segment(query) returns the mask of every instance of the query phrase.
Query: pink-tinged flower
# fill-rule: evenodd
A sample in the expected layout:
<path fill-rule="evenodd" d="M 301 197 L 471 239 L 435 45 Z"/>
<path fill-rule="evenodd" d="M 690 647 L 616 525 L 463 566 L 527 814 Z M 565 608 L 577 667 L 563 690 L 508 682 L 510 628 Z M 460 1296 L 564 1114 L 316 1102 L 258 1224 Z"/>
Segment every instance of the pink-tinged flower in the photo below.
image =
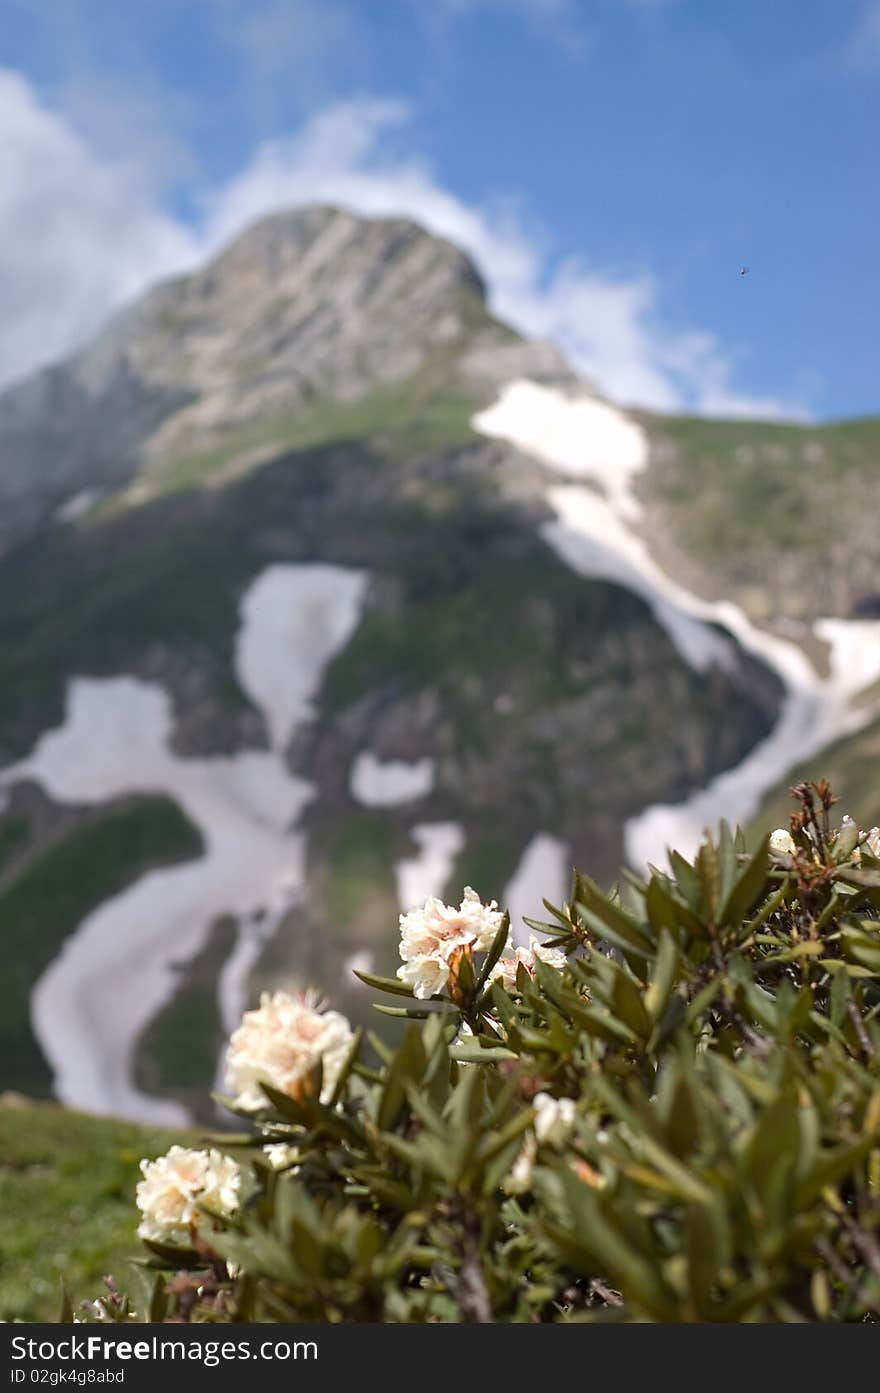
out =
<path fill-rule="evenodd" d="M 296 997 L 281 991 L 262 995 L 259 1008 L 245 1013 L 239 1026 L 230 1039 L 226 1062 L 226 1082 L 240 1108 L 257 1111 L 267 1105 L 261 1085 L 265 1084 L 294 1099 L 301 1098 L 309 1076 L 320 1061 L 322 1066 L 321 1101 L 326 1102 L 331 1096 L 352 1044 L 353 1034 L 348 1020 L 338 1012 L 318 1009 L 315 997 L 309 994 Z"/>
<path fill-rule="evenodd" d="M 398 978 L 412 987 L 414 995 L 419 999 L 426 999 L 444 989 L 457 962 L 464 951 L 484 951 L 490 947 L 504 918 L 495 901 L 485 906 L 474 890 L 466 886 L 461 904 L 457 909 L 443 904 L 438 898 L 430 897 L 421 908 L 400 916 L 401 939 L 400 954 L 404 964 L 397 971 Z"/>
<path fill-rule="evenodd" d="M 516 979 L 519 966 L 523 966 L 530 977 L 534 977 L 536 959 L 559 971 L 563 971 L 567 963 L 566 955 L 559 949 L 545 947 L 532 933 L 528 947 L 520 946 L 515 949 L 513 954 L 500 958 L 489 974 L 489 982 L 499 981 L 506 991 L 514 991 L 516 987 Z"/>
<path fill-rule="evenodd" d="M 235 1161 L 216 1150 L 198 1151 L 175 1145 L 163 1156 L 154 1161 L 144 1160 L 140 1163 L 143 1179 L 136 1188 L 136 1202 L 143 1216 L 137 1232 L 143 1238 L 175 1246 L 189 1245 L 194 1231 L 206 1218 L 201 1207 L 206 1206 L 217 1214 L 228 1216 L 238 1208 L 241 1179 L 240 1169 Z"/>

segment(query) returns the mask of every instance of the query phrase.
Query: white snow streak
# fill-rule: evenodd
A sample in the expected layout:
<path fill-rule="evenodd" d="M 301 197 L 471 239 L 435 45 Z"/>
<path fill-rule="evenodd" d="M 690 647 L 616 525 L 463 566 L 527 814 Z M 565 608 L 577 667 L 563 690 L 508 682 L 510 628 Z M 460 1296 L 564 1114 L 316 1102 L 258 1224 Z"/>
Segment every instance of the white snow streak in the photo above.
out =
<path fill-rule="evenodd" d="M 632 492 L 632 479 L 647 463 L 647 442 L 641 429 L 614 408 L 588 397 L 574 398 L 557 389 L 519 380 L 509 385 L 491 408 L 473 417 L 475 430 L 507 440 L 564 476 L 591 480 L 591 484 L 553 483 L 545 495 L 556 517 L 541 529 L 545 539 L 571 568 L 586 577 L 613 581 L 642 596 L 685 660 L 699 672 L 714 664 L 729 667 L 735 659 L 736 645 L 765 663 L 779 676 L 786 692 L 775 728 L 735 768 L 723 773 L 680 805 L 655 805 L 628 822 L 625 832 L 626 858 L 637 867 L 660 862 L 666 849 L 673 846 L 686 855 L 694 851 L 705 828 L 714 826 L 721 817 L 744 823 L 755 814 L 765 793 L 796 764 L 865 722 L 871 713 L 870 707 L 853 703 L 858 693 L 880 678 L 880 621 L 822 620 L 815 632 L 831 645 L 830 677 L 822 679 L 797 644 L 758 630 L 734 603 L 703 601 L 663 574 L 634 530 L 640 507 Z"/>
<path fill-rule="evenodd" d="M 560 906 L 568 899 L 571 879 L 571 863 L 567 846 L 556 838 L 541 832 L 532 838 L 522 855 L 513 877 L 506 888 L 503 904 L 510 914 L 512 940 L 518 945 L 528 945 L 531 931 L 524 922 L 525 917 L 544 921 L 550 918 L 543 904 L 544 897 L 552 904 Z"/>
<path fill-rule="evenodd" d="M 395 869 L 398 900 L 402 910 L 407 912 L 421 905 L 429 896 L 440 896 L 451 874 L 456 858 L 466 845 L 461 827 L 452 821 L 432 824 L 416 824 L 409 833 L 419 848 L 417 855 L 398 862 Z"/>
<path fill-rule="evenodd" d="M 392 807 L 407 803 L 426 796 L 432 790 L 434 777 L 434 761 L 428 757 L 412 762 L 394 760 L 385 762 L 381 761 L 370 751 L 363 751 L 357 757 L 352 767 L 350 779 L 350 788 L 353 796 L 365 807 Z"/>
<path fill-rule="evenodd" d="M 134 792 L 171 796 L 205 840 L 203 856 L 182 865 L 152 870 L 87 916 L 37 982 L 32 999 L 32 1021 L 41 1047 L 54 1072 L 57 1097 L 71 1106 L 170 1124 L 186 1120 L 178 1104 L 149 1097 L 135 1087 L 131 1077 L 136 1041 L 176 986 L 175 965 L 199 952 L 215 919 L 230 912 L 240 919 L 239 941 L 220 978 L 220 1010 L 227 1029 L 241 1014 L 249 969 L 282 913 L 302 893 L 305 840 L 295 828 L 315 790 L 287 770 L 280 754 L 299 722 L 307 718 L 325 666 L 355 630 L 366 583 L 363 573 L 322 565 L 272 567 L 256 580 L 243 599 L 237 659 L 240 681 L 264 715 L 274 745 L 271 751 L 243 751 L 228 757 L 184 760 L 171 749 L 172 710 L 164 690 L 129 677 L 70 680 L 64 725 L 42 736 L 30 757 L 0 774 L 0 786 L 33 778 L 58 802 L 96 804 Z"/>

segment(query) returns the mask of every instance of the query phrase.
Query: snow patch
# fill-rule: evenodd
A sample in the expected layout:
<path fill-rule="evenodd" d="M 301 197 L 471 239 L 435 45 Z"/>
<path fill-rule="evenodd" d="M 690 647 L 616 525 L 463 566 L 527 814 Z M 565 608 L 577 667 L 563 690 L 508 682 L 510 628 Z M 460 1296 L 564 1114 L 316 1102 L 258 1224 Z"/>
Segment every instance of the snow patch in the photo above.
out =
<path fill-rule="evenodd" d="M 695 671 L 705 671 L 714 664 L 729 670 L 735 663 L 735 650 L 728 637 L 713 626 L 722 621 L 710 605 L 703 603 L 669 580 L 649 556 L 643 543 L 595 492 L 579 485 L 561 485 L 550 488 L 545 496 L 556 514 L 556 520 L 541 525 L 541 536 L 570 568 L 586 578 L 606 580 L 622 586 L 643 599 L 686 663 Z"/>
<path fill-rule="evenodd" d="M 54 517 L 56 521 L 63 523 L 71 522 L 86 514 L 100 499 L 102 495 L 100 490 L 90 489 L 85 489 L 74 494 L 55 510 Z"/>
<path fill-rule="evenodd" d="M 398 901 L 402 910 L 408 912 L 424 903 L 431 896 L 440 896 L 451 875 L 456 858 L 465 847 L 465 839 L 461 827 L 452 821 L 430 824 L 416 824 L 409 834 L 420 850 L 416 856 L 399 861 L 395 868 Z"/>
<path fill-rule="evenodd" d="M 568 899 L 571 877 L 571 863 L 567 846 L 555 837 L 541 833 L 533 837 L 523 852 L 513 877 L 506 888 L 502 904 L 510 913 L 511 935 L 515 945 L 527 945 L 532 932 L 524 922 L 526 917 L 543 921 L 549 918 L 543 903 L 544 897 L 559 907 Z"/>
<path fill-rule="evenodd" d="M 273 750 L 284 750 L 294 730 L 313 715 L 312 701 L 328 661 L 347 644 L 355 629 L 362 609 L 366 580 L 362 573 L 324 564 L 296 566 L 278 564 L 267 568 L 249 589 L 240 606 L 242 623 L 236 644 L 235 667 L 243 689 L 264 714 Z"/>
<path fill-rule="evenodd" d="M 495 404 L 473 417 L 473 428 L 486 435 L 506 439 L 528 454 L 573 479 L 590 479 L 602 489 L 614 513 L 624 518 L 636 519 L 642 510 L 632 491 L 632 479 L 646 467 L 648 458 L 647 440 L 644 431 L 617 409 L 589 395 L 574 396 L 521 378 L 508 384 Z"/>
<path fill-rule="evenodd" d="M 352 767 L 350 779 L 350 789 L 353 796 L 363 805 L 369 807 L 393 807 L 413 801 L 428 794 L 433 787 L 434 773 L 434 761 L 426 757 L 414 762 L 396 761 L 381 762 L 372 752 L 364 751 L 358 755 Z"/>
<path fill-rule="evenodd" d="M 361 973 L 368 974 L 374 972 L 375 968 L 374 954 L 370 950 L 360 949 L 351 954 L 343 963 L 343 977 L 346 978 L 355 973 Z"/>
<path fill-rule="evenodd" d="M 847 620 L 828 618 L 816 621 L 813 632 L 830 646 L 829 665 L 831 680 L 840 691 L 852 698 L 880 681 L 880 620 Z"/>
<path fill-rule="evenodd" d="M 549 485 L 545 496 L 556 517 L 540 529 L 545 540 L 570 567 L 584 577 L 614 581 L 642 597 L 690 667 L 700 672 L 715 664 L 730 669 L 738 648 L 763 661 L 780 679 L 786 692 L 774 730 L 733 769 L 723 773 L 679 805 L 655 805 L 628 822 L 625 831 L 626 859 L 639 868 L 659 862 L 668 846 L 692 855 L 704 831 L 722 817 L 743 823 L 755 814 L 765 793 L 796 764 L 841 736 L 851 732 L 870 719 L 871 709 L 852 705 L 857 694 L 880 678 L 880 621 L 822 620 L 814 628 L 830 646 L 830 676 L 823 681 L 796 643 L 758 630 L 732 602 L 704 602 L 665 575 L 633 528 L 640 510 L 632 492 L 633 480 L 648 460 L 644 433 L 615 408 L 533 383 L 512 383 L 490 409 L 473 417 L 474 429 L 509 442 L 565 476 L 590 479 L 600 490 L 569 482 Z"/>
<path fill-rule="evenodd" d="M 57 1097 L 73 1107 L 167 1124 L 187 1121 L 179 1104 L 145 1095 L 131 1081 L 137 1039 L 177 987 L 175 965 L 199 952 L 218 917 L 231 913 L 240 920 L 238 942 L 220 977 L 219 1006 L 226 1029 L 235 1024 L 244 1009 L 249 971 L 284 912 L 301 896 L 304 879 L 304 837 L 295 828 L 315 790 L 288 770 L 279 754 L 300 721 L 307 719 L 324 667 L 353 632 L 367 581 L 363 573 L 323 566 L 273 566 L 253 583 L 241 603 L 242 628 L 237 649 L 240 679 L 263 713 L 274 749 L 203 759 L 183 759 L 171 749 L 172 707 L 161 687 L 128 677 L 98 680 L 78 677 L 69 682 L 64 724 L 41 737 L 30 757 L 0 773 L 0 788 L 33 778 L 58 802 L 96 804 L 133 792 L 164 794 L 173 799 L 203 836 L 204 854 L 186 864 L 152 870 L 87 916 L 37 982 L 32 997 L 33 1028 L 54 1074 Z"/>

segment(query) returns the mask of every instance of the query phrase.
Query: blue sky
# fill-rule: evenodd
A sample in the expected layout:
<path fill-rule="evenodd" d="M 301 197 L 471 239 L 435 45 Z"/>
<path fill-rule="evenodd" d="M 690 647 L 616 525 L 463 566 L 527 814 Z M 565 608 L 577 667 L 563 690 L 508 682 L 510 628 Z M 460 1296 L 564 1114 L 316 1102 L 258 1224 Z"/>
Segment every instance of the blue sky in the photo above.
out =
<path fill-rule="evenodd" d="M 376 212 L 405 212 L 463 243 L 481 264 L 498 310 L 526 330 L 557 338 L 603 391 L 620 401 L 722 414 L 804 414 L 820 418 L 880 412 L 877 148 L 880 144 L 880 0 L 126 0 L 4 0 L 0 55 L 0 377 L 8 380 L 89 335 L 112 308 L 157 277 L 191 265 L 271 206 L 318 197 Z"/>

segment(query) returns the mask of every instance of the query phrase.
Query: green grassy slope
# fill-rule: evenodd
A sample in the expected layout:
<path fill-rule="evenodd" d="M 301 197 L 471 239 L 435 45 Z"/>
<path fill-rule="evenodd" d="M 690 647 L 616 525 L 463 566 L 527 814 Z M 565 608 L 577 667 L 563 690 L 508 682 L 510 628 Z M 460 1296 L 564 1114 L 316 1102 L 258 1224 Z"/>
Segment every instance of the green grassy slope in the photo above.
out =
<path fill-rule="evenodd" d="M 652 441 L 650 468 L 639 486 L 646 505 L 649 542 L 663 565 L 702 593 L 734 600 L 761 625 L 782 621 L 781 631 L 803 639 L 812 658 L 822 659 L 821 645 L 811 636 L 811 621 L 824 616 L 880 616 L 880 531 L 876 528 L 875 485 L 880 473 L 880 417 L 810 426 L 645 415 L 642 419 Z M 792 807 L 788 789 L 802 779 L 830 778 L 845 811 L 868 826 L 880 822 L 880 720 L 795 768 L 767 797 L 752 825 L 755 832 L 787 824 Z"/>
<path fill-rule="evenodd" d="M 676 567 L 670 546 L 706 593 L 734 598 L 759 620 L 782 617 L 811 619 L 826 614 L 844 615 L 878 599 L 874 567 L 880 559 L 880 539 L 868 503 L 880 469 L 880 417 L 813 426 L 646 415 L 641 418 L 652 441 L 650 468 L 639 485 L 648 509 L 649 539 L 661 558 Z"/>
<path fill-rule="evenodd" d="M 185 1135 L 69 1112 L 51 1105 L 26 1103 L 0 1097 L 0 1320 L 53 1320 L 59 1314 L 62 1277 L 74 1301 L 100 1296 L 104 1274 L 112 1274 L 123 1288 L 131 1278 L 126 1259 L 138 1253 L 137 1218 L 134 1196 L 140 1158 L 161 1155 L 172 1143 L 189 1140 Z"/>
<path fill-rule="evenodd" d="M 286 450 L 312 448 L 326 443 L 379 438 L 393 454 L 416 456 L 432 449 L 465 443 L 471 436 L 470 418 L 482 403 L 477 393 L 465 386 L 454 372 L 455 361 L 465 345 L 460 340 L 434 352 L 417 373 L 401 381 L 381 386 L 350 402 L 322 397 L 289 411 L 267 415 L 248 425 L 225 433 L 215 446 L 188 451 L 179 448 L 147 469 L 129 489 L 94 512 L 93 520 L 115 510 L 120 506 L 182 489 L 220 485 L 251 471 Z"/>

